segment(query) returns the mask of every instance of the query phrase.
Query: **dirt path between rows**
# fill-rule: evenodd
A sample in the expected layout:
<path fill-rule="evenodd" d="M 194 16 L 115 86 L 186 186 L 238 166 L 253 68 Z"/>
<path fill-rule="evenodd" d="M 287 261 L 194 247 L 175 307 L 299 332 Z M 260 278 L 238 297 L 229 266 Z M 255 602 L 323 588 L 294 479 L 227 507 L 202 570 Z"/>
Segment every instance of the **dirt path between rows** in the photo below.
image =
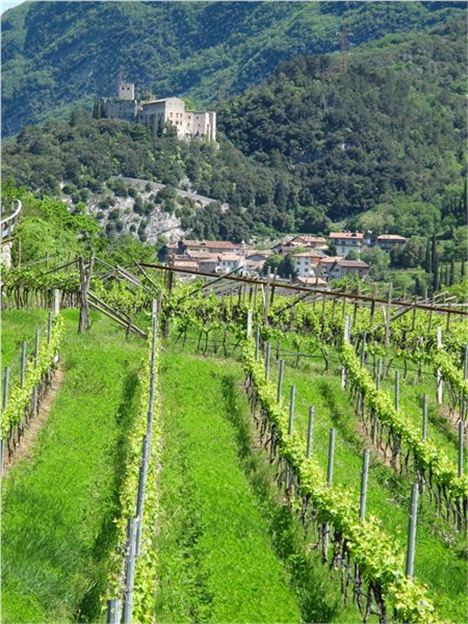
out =
<path fill-rule="evenodd" d="M 38 413 L 30 422 L 21 439 L 20 443 L 16 448 L 10 457 L 6 456 L 4 460 L 3 476 L 6 476 L 11 469 L 20 462 L 31 458 L 32 450 L 35 441 L 40 431 L 47 421 L 53 402 L 64 381 L 65 374 L 63 369 L 59 367 L 53 373 L 51 384 L 48 389 L 46 394 L 41 401 Z"/>

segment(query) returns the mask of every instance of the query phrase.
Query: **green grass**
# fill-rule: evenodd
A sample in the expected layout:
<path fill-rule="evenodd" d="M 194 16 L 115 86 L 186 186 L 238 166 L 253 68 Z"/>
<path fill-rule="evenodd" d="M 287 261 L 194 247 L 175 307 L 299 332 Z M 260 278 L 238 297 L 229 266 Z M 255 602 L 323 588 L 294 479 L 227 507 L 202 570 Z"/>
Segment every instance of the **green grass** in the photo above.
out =
<path fill-rule="evenodd" d="M 261 515 L 258 502 L 239 463 L 235 429 L 228 419 L 224 387 L 226 383 L 237 383 L 241 378 L 239 366 L 233 363 L 198 359 L 184 355 L 166 354 L 163 358 L 162 378 L 163 398 L 163 449 L 161 480 L 161 515 L 159 545 L 159 581 L 156 606 L 156 621 L 164 622 L 300 622 L 301 618 L 294 590 L 289 586 L 286 571 L 272 549 L 267 524 Z"/>
<path fill-rule="evenodd" d="M 336 444 L 334 468 L 334 482 L 342 484 L 355 493 L 357 502 L 359 498 L 361 460 L 361 452 L 365 445 L 349 394 L 341 389 L 340 369 L 335 369 L 326 375 L 320 362 L 309 362 L 304 370 L 286 367 L 283 390 L 283 401 L 289 401 L 290 384 L 294 383 L 297 390 L 295 417 L 295 426 L 303 435 L 305 444 L 309 405 L 314 405 L 316 412 L 313 451 L 325 471 L 327 463 L 329 430 L 333 426 L 336 430 Z M 435 516 L 433 507 L 423 498 L 420 506 L 415 567 L 415 575 L 429 587 L 430 595 L 442 617 L 455 622 L 463 622 L 467 606 L 466 591 L 466 563 L 462 541 L 444 520 Z M 380 519 L 388 533 L 394 535 L 404 552 L 406 545 L 409 501 L 410 495 L 410 480 L 406 477 L 400 477 L 374 457 L 370 468 L 368 494 L 368 513 Z M 272 380 L 276 380 L 276 367 L 272 366 Z"/>
<path fill-rule="evenodd" d="M 47 325 L 47 311 L 42 309 L 34 309 L 32 310 L 5 310 L 1 312 L 2 319 L 1 340 L 1 367 L 3 372 L 5 367 L 10 367 L 10 375 L 11 383 L 15 382 L 15 376 L 19 375 L 20 366 L 21 348 L 22 341 L 27 340 L 27 352 L 32 353 L 35 346 L 35 332 L 36 328 L 40 328 L 41 332 L 46 331 Z"/>
<path fill-rule="evenodd" d="M 2 563 L 3 622 L 58 622 L 95 619 L 98 614 L 100 594 L 104 591 L 108 554 L 114 539 L 113 519 L 118 513 L 118 493 L 125 450 L 125 437 L 133 416 L 133 406 L 137 389 L 137 374 L 144 348 L 144 342 L 137 339 L 125 340 L 124 333 L 100 316 L 95 315 L 91 330 L 83 335 L 76 334 L 77 314 L 68 310 L 65 314 L 67 321 L 62 353 L 65 381 L 52 406 L 49 418 L 33 446 L 31 459 L 23 461 L 8 475 L 3 487 Z M 4 313 L 4 329 L 9 330 L 9 313 Z"/>
<path fill-rule="evenodd" d="M 314 436 L 314 451 L 322 466 L 326 471 L 329 429 L 335 426 L 337 434 L 334 475 L 335 482 L 344 484 L 355 493 L 357 502 L 359 496 L 361 461 L 361 451 L 367 445 L 348 392 L 341 390 L 340 368 L 336 357 L 332 357 L 329 373 L 324 373 L 321 357 L 301 358 L 298 369 L 294 367 L 295 357 L 287 357 L 283 396 L 285 401 L 289 401 L 290 384 L 295 383 L 297 390 L 295 426 L 303 435 L 305 441 L 309 404 L 316 407 L 316 422 Z M 427 585 L 432 599 L 442 617 L 453 622 L 464 622 L 467 605 L 465 589 L 466 571 L 466 545 L 462 536 L 458 535 L 443 518 L 436 516 L 433 506 L 424 498 L 420 503 L 415 569 L 417 578 Z M 368 513 L 380 519 L 388 533 L 395 536 L 403 552 L 406 548 L 410 483 L 409 477 L 398 475 L 374 456 L 371 464 L 368 495 Z M 453 460 L 453 440 L 440 428 L 435 407 L 430 407 L 430 432 L 436 435 L 438 443 Z M 416 411 L 418 407 L 417 400 L 419 393 L 431 380 L 427 379 L 415 388 L 412 394 L 410 385 L 405 386 L 402 395 L 402 408 Z M 291 338 L 285 334 L 282 341 L 282 350 L 292 350 Z M 197 344 L 193 339 L 187 342 L 186 350 L 192 351 Z M 273 361 L 271 379 L 276 382 L 277 367 Z"/>

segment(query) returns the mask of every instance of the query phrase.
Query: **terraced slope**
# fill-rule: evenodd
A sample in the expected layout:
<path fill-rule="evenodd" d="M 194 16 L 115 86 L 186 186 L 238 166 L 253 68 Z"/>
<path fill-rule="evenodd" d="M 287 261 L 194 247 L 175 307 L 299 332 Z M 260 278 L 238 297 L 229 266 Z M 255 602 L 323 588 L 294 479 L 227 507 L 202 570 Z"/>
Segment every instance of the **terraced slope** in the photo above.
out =
<path fill-rule="evenodd" d="M 28 622 L 58 622 L 93 619 L 99 614 L 99 601 L 107 571 L 107 557 L 114 538 L 113 518 L 117 515 L 118 494 L 128 429 L 131 425 L 137 384 L 137 374 L 144 348 L 143 341 L 135 339 L 125 340 L 122 333 L 102 317 L 95 316 L 91 330 L 85 335 L 76 334 L 77 312 L 68 310 L 65 314 L 67 321 L 62 353 L 65 381 L 52 406 L 47 423 L 35 441 L 31 461 L 23 461 L 10 472 L 3 485 L 2 556 L 3 621 L 7 623 Z M 3 313 L 3 332 L 8 335 L 18 330 L 17 314 Z"/>

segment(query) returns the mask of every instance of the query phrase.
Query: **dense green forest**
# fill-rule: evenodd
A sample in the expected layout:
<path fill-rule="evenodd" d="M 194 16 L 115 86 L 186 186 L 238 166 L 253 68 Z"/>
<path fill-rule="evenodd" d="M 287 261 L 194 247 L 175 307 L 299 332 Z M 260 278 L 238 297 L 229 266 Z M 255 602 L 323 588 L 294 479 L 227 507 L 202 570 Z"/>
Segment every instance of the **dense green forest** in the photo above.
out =
<path fill-rule="evenodd" d="M 87 200 L 87 193 L 105 192 L 105 183 L 115 175 L 150 179 L 177 187 L 186 182 L 200 193 L 231 205 L 229 213 L 223 213 L 218 202 L 195 216 L 186 214 L 182 226 L 203 237 L 223 236 L 240 240 L 252 234 L 299 231 L 326 234 L 334 223 L 346 220 L 349 227 L 414 236 L 436 233 L 448 239 L 464 221 L 466 209 L 463 156 L 466 137 L 465 108 L 465 23 L 459 19 L 452 19 L 424 34 L 390 36 L 368 49 L 364 47 L 351 53 L 345 69 L 334 54 L 297 58 L 279 66 L 273 76 L 259 86 L 225 103 L 219 111 L 220 147 L 199 140 L 180 142 L 170 130 L 162 136 L 152 136 L 144 126 L 109 120 L 96 120 L 83 110 L 74 110 L 67 121 L 48 121 L 41 127 L 27 126 L 13 139 L 4 143 L 4 175 L 31 189 L 58 195 L 65 181 L 75 204 Z"/>
<path fill-rule="evenodd" d="M 140 91 L 153 92 L 159 96 L 188 95 L 198 103 L 219 102 L 268 77 L 279 63 L 299 55 L 339 51 L 341 28 L 347 29 L 350 50 L 391 33 L 424 31 L 456 15 L 461 23 L 464 19 L 463 2 L 162 2 L 27 2 L 4 13 L 2 21 L 2 115 L 4 136 L 14 134 L 26 123 L 36 123 L 49 117 L 68 115 L 70 106 L 77 102 L 91 110 L 93 96 L 114 94 L 119 75 L 135 81 Z"/>
<path fill-rule="evenodd" d="M 262 85 L 226 103 L 219 116 L 221 130 L 238 148 L 265 164 L 293 174 L 300 188 L 299 201 L 301 205 L 321 207 L 335 221 L 372 209 L 381 204 L 409 204 L 422 201 L 425 205 L 424 215 L 417 207 L 419 224 L 391 219 L 389 231 L 409 234 L 424 230 L 440 220 L 439 210 L 448 210 L 447 192 L 450 196 L 457 187 L 460 198 L 464 193 L 464 152 L 466 136 L 465 94 L 466 90 L 466 27 L 463 20 L 452 20 L 426 34 L 389 36 L 376 46 L 349 55 L 347 70 L 343 70 L 335 58 L 328 56 L 298 58 L 279 67 L 272 78 Z M 368 214 L 367 225 L 378 230 L 383 224 L 372 223 Z M 381 219 L 383 211 L 379 208 L 375 214 Z M 286 209 L 285 198 L 280 201 Z"/>

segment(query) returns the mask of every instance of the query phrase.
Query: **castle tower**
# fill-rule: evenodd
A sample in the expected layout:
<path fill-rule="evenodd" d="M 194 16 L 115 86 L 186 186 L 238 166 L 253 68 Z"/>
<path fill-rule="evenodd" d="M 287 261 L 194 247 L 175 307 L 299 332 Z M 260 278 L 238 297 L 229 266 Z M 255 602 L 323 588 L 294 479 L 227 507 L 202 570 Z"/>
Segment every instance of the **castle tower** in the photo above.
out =
<path fill-rule="evenodd" d="M 135 87 L 134 83 L 128 83 L 123 81 L 119 81 L 118 90 L 118 98 L 125 100 L 135 100 Z"/>

